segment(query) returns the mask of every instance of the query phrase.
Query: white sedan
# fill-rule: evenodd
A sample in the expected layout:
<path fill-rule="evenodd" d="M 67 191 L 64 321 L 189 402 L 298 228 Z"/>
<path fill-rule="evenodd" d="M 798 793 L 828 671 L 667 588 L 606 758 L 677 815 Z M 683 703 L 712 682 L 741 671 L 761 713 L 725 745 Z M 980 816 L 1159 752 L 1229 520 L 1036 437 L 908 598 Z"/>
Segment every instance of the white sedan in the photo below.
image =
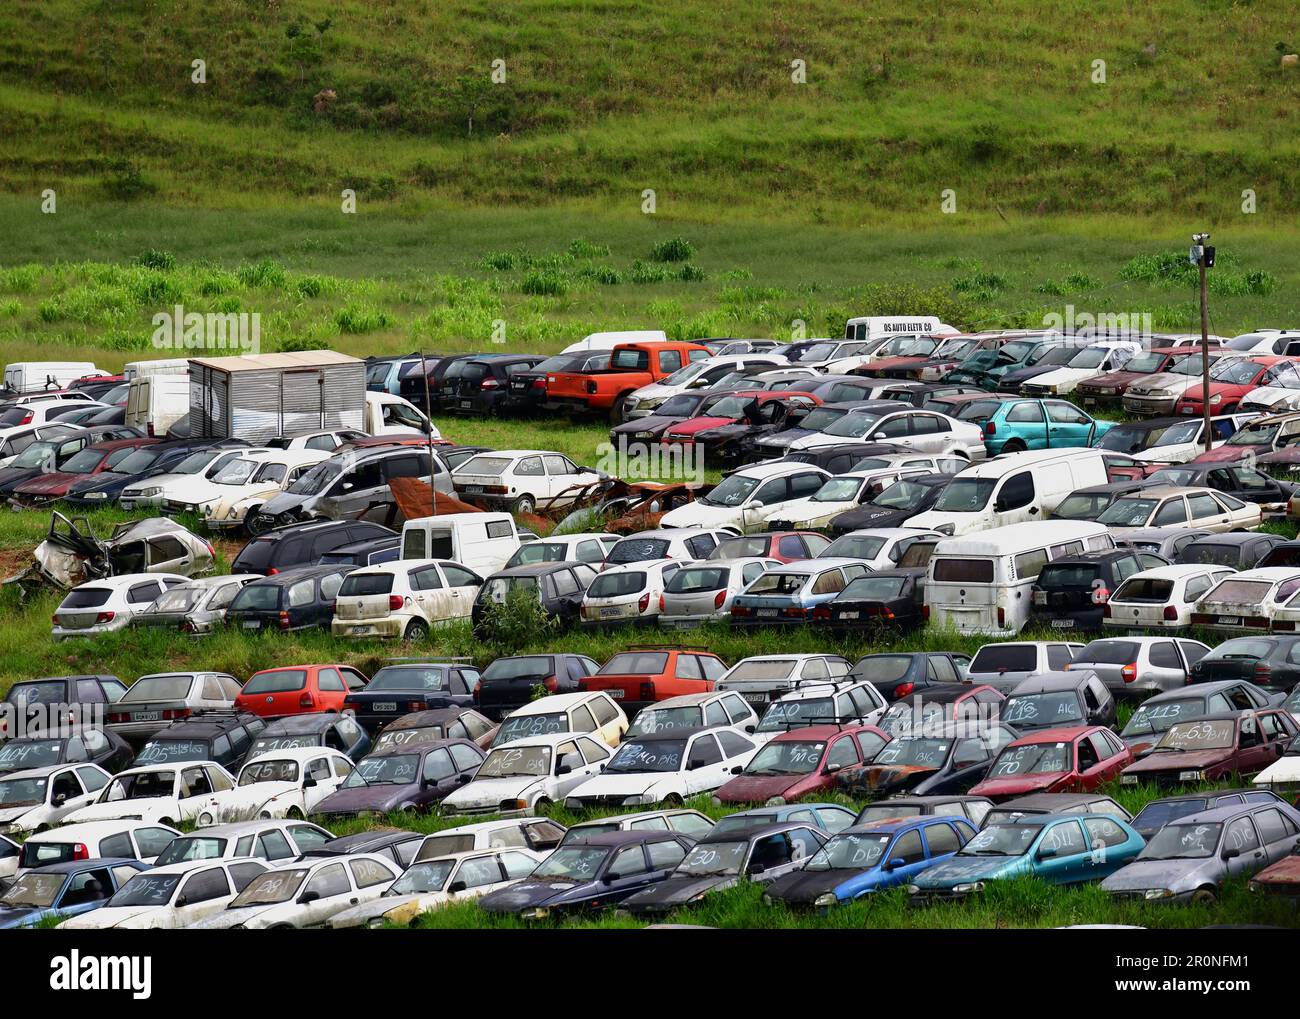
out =
<path fill-rule="evenodd" d="M 411 925 L 424 913 L 456 902 L 473 900 L 530 875 L 547 854 L 519 847 L 464 852 L 413 863 L 380 897 L 337 914 L 329 921 L 332 928 L 381 927 L 387 924 Z"/>
<path fill-rule="evenodd" d="M 223 909 L 192 925 L 190 929 L 290 929 L 323 926 L 336 914 L 353 906 L 379 897 L 399 875 L 398 865 L 390 858 L 376 854 L 352 854 L 343 856 L 309 857 L 300 862 L 287 862 L 257 877 Z"/>
<path fill-rule="evenodd" d="M 190 475 L 187 481 L 173 484 L 164 505 L 164 513 L 194 512 L 204 516 L 206 525 L 214 530 L 230 530 L 242 527 L 249 512 L 281 492 L 314 466 L 331 455 L 324 451 L 309 449 L 256 449 L 229 461 L 210 480 L 203 474 Z"/>
<path fill-rule="evenodd" d="M 58 928 L 72 930 L 134 929 L 184 929 L 225 908 L 250 882 L 270 869 L 264 861 L 249 859 L 220 860 L 200 859 L 157 867 L 133 877 L 101 907 L 63 922 Z"/>
<path fill-rule="evenodd" d="M 904 447 L 917 453 L 962 457 L 970 461 L 982 459 L 986 456 L 981 425 L 953 418 L 938 412 L 908 408 L 899 410 L 865 409 L 851 412 L 833 422 L 823 431 L 804 436 L 791 443 L 790 450 L 809 449 L 855 441 L 888 443 Z"/>
<path fill-rule="evenodd" d="M 570 792 L 564 802 L 569 811 L 616 804 L 622 807 L 662 803 L 678 806 L 688 797 L 714 791 L 743 769 L 757 749 L 755 743 L 729 727 L 696 731 L 667 729 L 643 734 L 623 742 L 600 775 L 584 782 Z"/>
<path fill-rule="evenodd" d="M 347 756 L 335 750 L 319 747 L 280 748 L 253 758 L 244 764 L 234 787 L 207 797 L 197 815 L 198 826 L 204 826 L 261 818 L 304 818 L 314 811 L 316 804 L 338 788 L 353 770 L 353 763 Z"/>
<path fill-rule="evenodd" d="M 827 478 L 822 486 L 810 496 L 779 505 L 761 509 L 755 513 L 756 519 L 776 529 L 820 528 L 828 526 L 833 517 L 859 508 L 890 485 L 902 478 L 939 473 L 954 474 L 969 466 L 968 460 L 953 456 L 918 456 L 906 454 L 870 458 L 872 463 L 881 460 L 889 461 L 888 466 L 876 466 Z"/>
<path fill-rule="evenodd" d="M 234 788 L 234 778 L 220 765 L 211 760 L 137 767 L 120 772 L 101 790 L 94 802 L 71 813 L 64 820 L 68 823 L 133 819 L 171 825 L 195 820 L 212 796 Z"/>
<path fill-rule="evenodd" d="M 0 778 L 0 833 L 12 835 L 38 831 L 58 824 L 68 815 L 94 801 L 98 793 L 111 779 L 111 775 L 97 765 L 85 763 L 77 765 L 56 765 L 14 772 Z"/>
<path fill-rule="evenodd" d="M 550 803 L 561 802 L 578 785 L 597 774 L 610 756 L 609 749 L 587 735 L 569 732 L 537 736 L 511 741 L 493 749 L 470 782 L 449 794 L 442 802 L 441 811 L 444 816 L 498 814 L 509 817 L 537 813 Z"/>
<path fill-rule="evenodd" d="M 661 528 L 706 527 L 720 528 L 729 527 L 745 531 L 766 529 L 763 515 L 803 500 L 818 491 L 831 476 L 828 472 L 814 465 L 779 461 L 770 461 L 745 467 L 728 476 L 709 492 L 663 515 L 660 521 Z"/>
<path fill-rule="evenodd" d="M 568 506 L 581 491 L 607 476 L 600 471 L 575 465 L 568 457 L 558 452 L 535 450 L 499 450 L 479 454 L 464 462 L 452 472 L 451 479 L 457 494 L 517 513 L 532 513 L 540 506 L 544 511 Z"/>

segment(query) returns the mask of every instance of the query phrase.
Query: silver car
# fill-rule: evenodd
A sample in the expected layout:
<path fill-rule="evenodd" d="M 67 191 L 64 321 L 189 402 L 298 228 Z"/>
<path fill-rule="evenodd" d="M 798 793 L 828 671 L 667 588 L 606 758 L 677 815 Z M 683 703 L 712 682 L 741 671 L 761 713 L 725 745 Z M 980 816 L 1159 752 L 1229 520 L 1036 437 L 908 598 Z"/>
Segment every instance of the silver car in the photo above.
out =
<path fill-rule="evenodd" d="M 128 742 L 141 745 L 176 720 L 203 710 L 230 710 L 241 688 L 239 681 L 229 674 L 214 672 L 172 672 L 141 676 L 114 705 L 107 715 L 107 727 Z"/>
<path fill-rule="evenodd" d="M 224 624 L 226 610 L 240 589 L 247 583 L 265 578 L 256 574 L 233 574 L 196 579 L 168 590 L 155 602 L 132 619 L 133 626 L 173 629 L 190 634 L 207 634 Z"/>
<path fill-rule="evenodd" d="M 1172 563 L 1178 561 L 1178 555 L 1187 544 L 1199 538 L 1209 536 L 1212 532 L 1204 529 L 1183 527 L 1154 527 L 1132 529 L 1116 539 L 1118 545 L 1131 547 L 1138 551 L 1153 552 L 1162 556 Z"/>
<path fill-rule="evenodd" d="M 777 568 L 783 565 L 779 560 L 763 558 L 736 558 L 694 563 L 677 571 L 664 587 L 658 623 L 663 627 L 679 629 L 691 628 L 709 620 L 725 620 L 730 614 L 732 601 L 737 594 L 767 569 Z"/>
<path fill-rule="evenodd" d="M 1300 841 L 1300 813 L 1286 803 L 1261 803 L 1224 806 L 1183 817 L 1164 825 L 1154 834 L 1136 859 L 1105 879 L 1100 886 L 1114 897 L 1161 902 L 1214 902 L 1225 879 L 1246 877 L 1289 855 Z"/>
<path fill-rule="evenodd" d="M 975 685 L 988 685 L 1005 695 L 1031 676 L 1046 672 L 1066 669 L 1075 654 L 1083 648 L 1084 644 L 1059 641 L 1015 641 L 986 644 L 979 649 L 970 663 L 963 681 Z"/>
<path fill-rule="evenodd" d="M 1157 636 L 1133 636 L 1097 639 L 1091 642 L 1075 654 L 1069 668 L 1092 670 L 1113 694 L 1131 696 L 1162 692 L 1186 686 L 1192 666 L 1212 650 L 1206 644 L 1188 638 Z"/>

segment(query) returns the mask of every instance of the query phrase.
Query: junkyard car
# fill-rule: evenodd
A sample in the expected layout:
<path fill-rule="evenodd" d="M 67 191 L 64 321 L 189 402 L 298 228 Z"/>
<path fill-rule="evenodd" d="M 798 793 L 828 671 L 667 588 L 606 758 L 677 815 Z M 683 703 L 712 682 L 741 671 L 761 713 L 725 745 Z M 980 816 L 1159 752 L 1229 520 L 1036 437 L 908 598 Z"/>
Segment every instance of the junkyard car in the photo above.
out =
<path fill-rule="evenodd" d="M 198 859 L 154 868 L 131 878 L 99 908 L 59 925 L 60 929 L 77 930 L 128 929 L 181 929 L 222 909 L 255 878 L 270 869 L 264 861 L 247 859 L 227 860 Z"/>
<path fill-rule="evenodd" d="M 15 835 L 42 830 L 62 822 L 72 812 L 90 803 L 111 777 L 104 769 L 92 764 L 43 766 L 11 773 L 0 779 L 0 834 Z"/>
<path fill-rule="evenodd" d="M 423 742 L 409 747 L 398 746 L 378 751 L 363 759 L 336 790 L 315 804 L 312 812 L 327 818 L 376 815 L 396 811 L 427 811 L 434 808 L 443 797 L 471 780 L 486 756 L 477 745 L 465 740 Z"/>
<path fill-rule="evenodd" d="M 309 747 L 281 749 L 253 758 L 241 768 L 236 787 L 212 794 L 201 807 L 196 819 L 201 826 L 258 818 L 289 817 L 302 819 L 313 813 L 317 805 L 343 782 L 353 770 L 353 764 L 346 755 L 326 748 Z"/>
<path fill-rule="evenodd" d="M 1147 755 L 1126 767 L 1121 777 L 1121 784 L 1132 785 L 1149 782 L 1165 785 L 1219 781 L 1236 775 L 1251 776 L 1261 771 L 1280 757 L 1300 729 L 1288 713 L 1279 709 L 1251 709 L 1178 722 L 1169 727 Z"/>
<path fill-rule="evenodd" d="M 121 819 L 144 820 L 169 825 L 193 821 L 213 794 L 232 789 L 235 781 L 226 770 L 214 762 L 197 762 L 182 766 L 160 765 L 137 767 L 120 772 L 103 788 L 94 802 L 77 810 L 65 819 L 69 824 Z"/>
<path fill-rule="evenodd" d="M 441 809 L 444 815 L 467 814 L 500 814 L 507 817 L 542 812 L 548 804 L 563 801 L 570 792 L 584 781 L 598 774 L 610 756 L 608 747 L 585 735 L 563 732 L 518 739 L 493 748 L 471 781 L 444 798 Z"/>

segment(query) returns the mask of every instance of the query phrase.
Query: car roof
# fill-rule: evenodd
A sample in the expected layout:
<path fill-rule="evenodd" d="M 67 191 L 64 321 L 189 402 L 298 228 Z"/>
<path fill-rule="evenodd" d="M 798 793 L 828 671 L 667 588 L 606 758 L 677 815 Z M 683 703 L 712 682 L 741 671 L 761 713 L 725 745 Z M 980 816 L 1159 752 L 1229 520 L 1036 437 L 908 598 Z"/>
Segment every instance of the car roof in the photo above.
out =
<path fill-rule="evenodd" d="M 1191 546 L 1204 544 L 1208 545 L 1215 544 L 1243 545 L 1254 540 L 1276 538 L 1284 540 L 1281 535 L 1273 535 L 1268 532 L 1247 531 L 1236 533 L 1209 533 L 1196 538 L 1184 546 L 1184 551 Z M 1199 489 L 1196 491 L 1210 491 L 1207 489 Z"/>
<path fill-rule="evenodd" d="M 535 714 L 542 714 L 558 710 L 566 710 L 577 705 L 586 703 L 593 697 L 598 695 L 600 691 L 583 691 L 579 692 L 551 694 L 531 701 L 510 713 L 511 716 Z M 578 735 L 572 732 L 564 735 Z"/>
<path fill-rule="evenodd" d="M 814 464 L 779 460 L 749 465 L 736 472 L 731 476 L 737 475 L 761 479 L 775 477 L 797 472 L 822 470 Z"/>
<path fill-rule="evenodd" d="M 1214 807 L 1179 818 L 1168 823 L 1181 825 L 1191 824 L 1223 823 L 1231 820 L 1243 814 L 1255 812 L 1260 809 L 1276 809 L 1277 803 L 1262 802 L 1229 804 Z"/>
<path fill-rule="evenodd" d="M 701 844 L 713 842 L 733 842 L 745 840 L 752 841 L 757 838 L 798 828 L 813 828 L 817 826 L 811 822 L 770 822 L 759 825 L 719 833 L 715 831 L 705 834 L 697 844 Z M 799 806 L 810 806 L 804 803 Z"/>
<path fill-rule="evenodd" d="M 1226 570 L 1231 572 L 1230 568 L 1213 564 L 1198 563 L 1200 564 L 1172 564 L 1154 567 L 1132 574 L 1128 579 L 1139 578 L 1143 579 L 1176 580 L 1213 570 Z"/>
<path fill-rule="evenodd" d="M 340 720 L 341 716 L 337 713 L 321 711 L 289 715 L 270 721 L 256 738 L 273 737 L 277 735 L 292 735 L 322 732 L 330 728 Z"/>
<path fill-rule="evenodd" d="M 1164 701 L 1183 699 L 1191 695 L 1199 695 L 1205 697 L 1230 688 L 1244 685 L 1249 686 L 1254 685 L 1247 681 L 1239 679 L 1229 679 L 1194 683 L 1158 693 L 1146 699 L 1142 704 L 1149 704 Z"/>
<path fill-rule="evenodd" d="M 151 741 L 166 738 L 175 738 L 182 737 L 189 739 L 223 735 L 230 729 L 242 724 L 246 724 L 259 718 L 250 712 L 226 711 L 212 711 L 189 716 L 174 721 L 151 737 Z"/>
<path fill-rule="evenodd" d="M 1050 808 L 1057 808 L 1076 805 L 1109 801 L 1113 802 L 1113 798 L 1102 794 L 1080 793 L 1036 793 L 1010 799 L 996 804 L 993 809 L 998 810 L 1043 809 L 1052 812 Z"/>
<path fill-rule="evenodd" d="M 1076 671 L 1049 671 L 1036 673 L 1022 681 L 1013 689 L 1012 694 L 1023 694 L 1069 690 L 1076 690 L 1095 674 L 1085 670 Z"/>
<path fill-rule="evenodd" d="M 74 842 L 89 839 L 97 839 L 124 831 L 133 831 L 139 828 L 150 827 L 168 827 L 156 823 L 139 820 L 115 819 L 114 820 L 94 821 L 66 824 L 39 834 L 34 834 L 28 837 L 28 842 Z"/>
<path fill-rule="evenodd" d="M 587 846 L 617 847 L 631 844 L 660 841 L 675 840 L 677 833 L 666 830 L 637 830 L 633 831 L 617 830 L 597 833 L 584 838 L 581 845 Z"/>
<path fill-rule="evenodd" d="M 133 864 L 144 870 L 145 866 L 136 859 L 116 857 L 102 857 L 96 858 L 58 862 L 30 869 L 29 873 L 46 874 L 68 874 L 77 873 L 91 869 L 99 869 L 106 866 L 116 866 L 124 864 Z"/>
<path fill-rule="evenodd" d="M 271 758 L 290 759 L 297 761 L 304 761 L 322 754 L 328 754 L 336 756 L 343 756 L 341 753 L 330 748 L 318 746 L 310 747 L 293 747 L 268 750 L 249 759 L 245 765 Z"/>
<path fill-rule="evenodd" d="M 504 578 L 547 575 L 554 572 L 568 569 L 578 564 L 577 561 L 563 560 L 565 561 L 551 561 L 520 565 L 501 570 L 491 575 L 494 578 Z"/>

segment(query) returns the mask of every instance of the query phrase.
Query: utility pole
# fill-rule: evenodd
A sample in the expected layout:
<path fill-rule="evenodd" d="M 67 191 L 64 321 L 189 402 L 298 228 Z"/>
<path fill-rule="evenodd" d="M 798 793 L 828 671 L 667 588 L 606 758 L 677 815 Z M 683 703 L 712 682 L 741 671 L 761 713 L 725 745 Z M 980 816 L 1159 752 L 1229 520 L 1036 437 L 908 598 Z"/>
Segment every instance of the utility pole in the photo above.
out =
<path fill-rule="evenodd" d="M 1211 429 L 1210 382 L 1210 368 L 1208 332 L 1207 271 L 1214 263 L 1214 248 L 1206 245 L 1210 235 L 1206 233 L 1198 233 L 1193 236 L 1193 243 L 1189 255 L 1190 262 L 1198 267 L 1199 281 L 1200 315 L 1202 340 L 1201 347 L 1203 361 L 1202 382 L 1203 422 L 1203 440 L 1205 452 L 1211 451 L 1213 444 Z"/>
<path fill-rule="evenodd" d="M 434 444 L 432 433 L 432 427 L 428 433 L 428 448 L 430 463 L 431 515 L 436 517 L 436 498 Z M 425 353 L 421 350 L 420 355 L 426 401 L 426 415 L 431 423 L 432 405 L 427 363 Z"/>

